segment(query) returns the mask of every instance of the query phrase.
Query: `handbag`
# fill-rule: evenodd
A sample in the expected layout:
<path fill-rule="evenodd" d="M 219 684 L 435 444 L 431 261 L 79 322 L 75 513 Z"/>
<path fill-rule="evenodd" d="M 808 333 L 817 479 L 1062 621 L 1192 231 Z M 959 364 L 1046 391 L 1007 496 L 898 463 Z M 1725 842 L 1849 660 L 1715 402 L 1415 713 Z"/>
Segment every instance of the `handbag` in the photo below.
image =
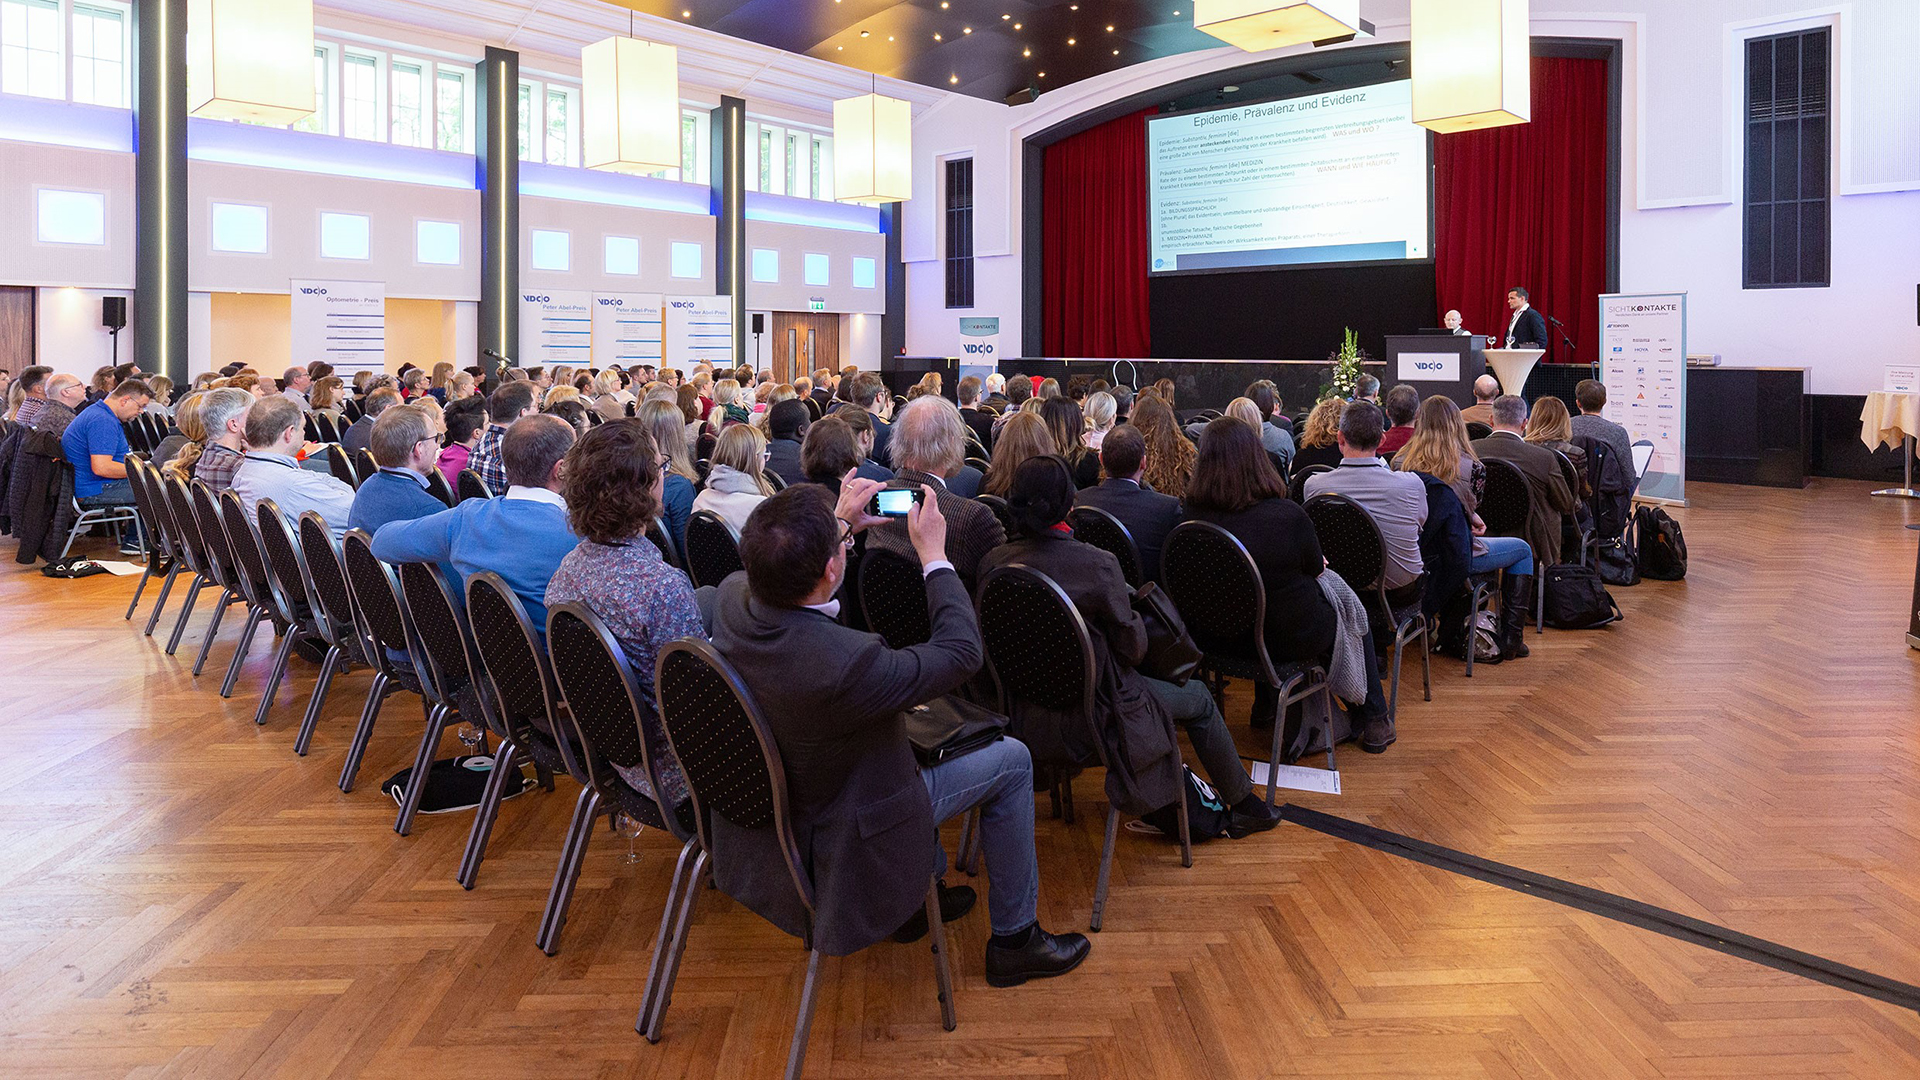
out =
<path fill-rule="evenodd" d="M 1135 669 L 1149 678 L 1185 686 L 1203 659 L 1203 653 L 1194 642 L 1171 599 L 1152 582 L 1144 583 L 1132 596 L 1131 606 L 1144 623 L 1148 639 L 1146 654 Z"/>
<path fill-rule="evenodd" d="M 1010 724 L 1007 717 L 952 695 L 946 695 L 908 710 L 903 715 L 906 732 L 920 765 L 930 767 L 963 756 L 999 740 L 1007 734 Z"/>
<path fill-rule="evenodd" d="M 1602 627 L 1623 617 L 1621 611 L 1602 583 L 1598 571 L 1591 567 L 1579 564 L 1559 564 L 1547 568 L 1545 611 L 1545 623 L 1558 629 L 1592 629 Z"/>

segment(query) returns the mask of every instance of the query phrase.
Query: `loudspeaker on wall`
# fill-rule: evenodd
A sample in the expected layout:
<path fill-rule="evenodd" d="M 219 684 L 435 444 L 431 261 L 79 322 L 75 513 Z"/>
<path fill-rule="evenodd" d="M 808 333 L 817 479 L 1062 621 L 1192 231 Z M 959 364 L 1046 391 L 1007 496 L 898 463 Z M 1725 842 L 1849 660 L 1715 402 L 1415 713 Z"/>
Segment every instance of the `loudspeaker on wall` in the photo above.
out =
<path fill-rule="evenodd" d="M 765 317 L 763 313 L 756 312 L 751 314 L 751 332 L 757 335 L 765 332 L 764 323 Z"/>
<path fill-rule="evenodd" d="M 102 298 L 102 327 L 114 330 L 124 329 L 127 323 L 127 298 L 123 296 L 107 296 Z"/>

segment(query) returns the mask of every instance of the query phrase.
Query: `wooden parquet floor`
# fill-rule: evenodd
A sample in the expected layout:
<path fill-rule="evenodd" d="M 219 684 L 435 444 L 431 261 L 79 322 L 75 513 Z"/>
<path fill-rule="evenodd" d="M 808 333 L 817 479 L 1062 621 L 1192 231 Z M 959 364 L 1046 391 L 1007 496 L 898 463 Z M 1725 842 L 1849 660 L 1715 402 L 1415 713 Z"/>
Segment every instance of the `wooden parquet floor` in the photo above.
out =
<path fill-rule="evenodd" d="M 352 796 L 333 787 L 367 675 L 343 678 L 308 759 L 290 753 L 297 711 L 286 691 L 265 729 L 249 722 L 269 655 L 257 646 L 231 702 L 216 693 L 232 629 L 201 679 L 121 618 L 133 579 L 47 580 L 6 560 L 0 587 L 0 1077 L 754 1078 L 779 1074 L 804 972 L 804 952 L 717 893 L 703 894 L 663 1043 L 652 1047 L 631 1031 L 675 849 L 663 836 L 644 836 L 633 866 L 618 835 L 596 834 L 558 957 L 540 955 L 532 938 L 573 800 L 568 784 L 507 803 L 475 891 L 453 882 L 468 816 L 424 817 L 401 839 L 376 782 L 409 762 L 420 721 L 403 696 L 391 704 Z M 1689 580 L 1615 590 L 1628 617 L 1610 630 L 1531 637 L 1533 658 L 1461 677 L 1458 663 L 1437 658 L 1434 702 L 1404 692 L 1399 743 L 1383 756 L 1343 753 L 1344 795 L 1291 794 L 1293 802 L 1646 902 L 1908 982 L 1920 983 L 1920 659 L 1902 641 L 1920 509 L 1867 498 L 1868 485 L 1824 480 L 1803 493 L 1698 485 L 1683 519 L 1693 555 Z M 1912 1077 L 1920 1074 L 1920 1015 L 1752 963 L 1285 824 L 1269 835 L 1205 845 L 1183 871 L 1172 847 L 1123 831 L 1107 923 L 1087 964 L 1071 977 L 998 991 L 983 982 L 984 909 L 954 926 L 959 1030 L 941 1031 L 926 948 L 887 945 L 826 965 L 807 1069 L 815 1077 Z M 1098 784 L 1086 778 L 1076 825 L 1041 819 L 1042 919 L 1053 928 L 1085 928 L 1100 842 Z M 1251 753 L 1243 688 L 1229 716 Z M 303 706 L 313 672 L 296 662 L 293 692 Z"/>

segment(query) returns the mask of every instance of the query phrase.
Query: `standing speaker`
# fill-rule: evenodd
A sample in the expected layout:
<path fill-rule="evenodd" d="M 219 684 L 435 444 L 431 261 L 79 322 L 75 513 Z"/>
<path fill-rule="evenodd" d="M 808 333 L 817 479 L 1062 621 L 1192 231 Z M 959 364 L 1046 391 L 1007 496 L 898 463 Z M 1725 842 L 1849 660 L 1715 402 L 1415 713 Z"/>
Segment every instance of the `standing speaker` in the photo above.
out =
<path fill-rule="evenodd" d="M 765 318 L 764 313 L 754 312 L 751 317 L 751 332 L 756 335 L 763 334 L 765 330 L 764 322 Z"/>
<path fill-rule="evenodd" d="M 102 326 L 112 330 L 122 330 L 127 324 L 127 298 L 123 296 L 107 296 L 102 299 Z"/>

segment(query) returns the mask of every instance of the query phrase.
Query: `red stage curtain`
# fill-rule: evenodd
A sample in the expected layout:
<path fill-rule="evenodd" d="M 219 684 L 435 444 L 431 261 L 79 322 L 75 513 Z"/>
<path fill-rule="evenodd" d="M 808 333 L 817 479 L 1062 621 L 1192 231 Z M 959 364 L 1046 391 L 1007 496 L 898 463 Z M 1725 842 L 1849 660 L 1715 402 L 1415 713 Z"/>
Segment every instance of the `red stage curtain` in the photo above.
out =
<path fill-rule="evenodd" d="M 1149 244 L 1145 125 L 1150 109 L 1101 125 L 1048 146 L 1044 152 L 1043 240 L 1043 344 L 1047 357 L 1146 357 L 1150 346 L 1148 279 Z"/>
<path fill-rule="evenodd" d="M 1598 358 L 1597 296 L 1604 290 L 1605 276 L 1608 90 L 1606 63 L 1595 59 L 1533 57 L 1531 123 L 1441 136 L 1435 138 L 1436 293 L 1440 310 L 1459 309 L 1472 332 L 1503 336 L 1510 317 L 1504 292 L 1515 285 L 1528 288 L 1534 308 L 1561 319 L 1578 348 L 1571 357 L 1552 326 L 1550 360 L 1592 363 Z"/>

